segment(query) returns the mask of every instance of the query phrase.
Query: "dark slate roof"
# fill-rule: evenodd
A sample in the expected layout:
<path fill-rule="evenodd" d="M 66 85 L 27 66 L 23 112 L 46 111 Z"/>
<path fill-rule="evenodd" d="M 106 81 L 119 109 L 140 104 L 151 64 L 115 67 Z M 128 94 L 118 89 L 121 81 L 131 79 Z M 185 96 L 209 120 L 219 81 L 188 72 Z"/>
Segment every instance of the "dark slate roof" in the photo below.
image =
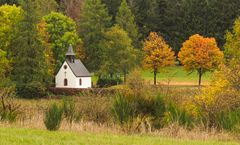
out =
<path fill-rule="evenodd" d="M 90 77 L 91 75 L 84 65 L 83 64 L 79 59 L 75 59 L 74 62 L 75 63 L 72 63 L 67 60 L 66 61 L 69 66 L 77 78 L 78 77 Z"/>
<path fill-rule="evenodd" d="M 64 55 L 69 56 L 75 56 L 74 52 L 73 51 L 72 45 L 69 45 L 69 47 L 67 53 Z"/>

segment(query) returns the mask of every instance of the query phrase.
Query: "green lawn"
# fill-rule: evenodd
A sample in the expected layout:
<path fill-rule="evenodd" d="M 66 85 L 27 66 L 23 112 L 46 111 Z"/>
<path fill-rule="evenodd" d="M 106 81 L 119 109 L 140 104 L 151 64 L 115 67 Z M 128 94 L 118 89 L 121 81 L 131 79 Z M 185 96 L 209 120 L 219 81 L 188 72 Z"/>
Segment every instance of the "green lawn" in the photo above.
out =
<path fill-rule="evenodd" d="M 157 81 L 160 82 L 168 82 L 166 81 L 171 80 L 171 83 L 177 83 L 175 82 L 182 83 L 191 83 L 197 85 L 198 81 L 198 76 L 197 72 L 192 72 L 194 73 L 188 74 L 185 70 L 184 72 L 183 67 L 179 66 L 174 66 L 176 67 L 168 67 L 165 69 L 161 71 L 157 74 Z M 147 80 L 149 81 L 153 81 L 153 73 L 151 71 L 143 70 L 142 72 L 142 76 Z M 213 73 L 207 72 L 209 73 L 204 74 L 202 78 L 202 79 L 204 83 L 209 82 L 210 78 L 211 80 L 211 74 Z"/>
<path fill-rule="evenodd" d="M 61 131 L 53 132 L 42 130 L 27 129 L 17 128 L 0 128 L 0 144 L 3 145 L 237 145 L 237 142 L 224 142 L 209 140 L 210 141 L 179 140 L 175 139 L 165 138 L 150 136 L 142 136 L 138 135 L 130 136 L 123 135 L 101 134 L 86 133 L 66 132 Z"/>
<path fill-rule="evenodd" d="M 184 71 L 182 66 L 176 66 L 174 67 L 168 67 L 163 70 L 160 71 L 157 75 L 157 82 L 164 83 L 166 84 L 170 79 L 170 85 L 198 85 L 198 76 L 197 72 L 192 72 L 194 73 L 189 74 L 185 71 Z M 151 71 L 147 70 L 142 70 L 141 73 L 142 73 L 142 77 L 147 81 L 150 81 L 152 84 L 153 82 L 153 74 Z M 208 84 L 211 78 L 212 74 L 211 72 L 207 72 L 207 73 L 203 75 L 202 80 L 203 84 Z M 93 76 L 92 80 L 95 85 L 98 79 L 97 76 Z"/>

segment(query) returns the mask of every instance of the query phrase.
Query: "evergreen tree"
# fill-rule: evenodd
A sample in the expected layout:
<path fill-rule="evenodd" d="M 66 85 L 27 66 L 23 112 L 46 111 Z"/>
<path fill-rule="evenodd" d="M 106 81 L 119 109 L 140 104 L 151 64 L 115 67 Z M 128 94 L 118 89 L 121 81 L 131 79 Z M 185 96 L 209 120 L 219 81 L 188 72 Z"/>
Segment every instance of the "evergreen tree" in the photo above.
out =
<path fill-rule="evenodd" d="M 36 5 L 30 0 L 25 0 L 21 5 L 24 11 L 23 18 L 15 27 L 15 37 L 11 43 L 11 54 L 13 57 L 14 62 L 13 63 L 13 67 L 11 79 L 16 83 L 17 93 L 22 97 L 26 97 L 30 98 L 37 97 L 41 97 L 44 92 L 46 79 L 45 76 L 45 70 L 44 53 L 43 55 L 44 50 L 40 41 L 38 37 L 38 33 L 37 28 L 38 19 L 36 16 Z"/>
<path fill-rule="evenodd" d="M 138 30 L 137 26 L 135 22 L 135 18 L 131 11 L 131 10 L 128 5 L 126 1 L 127 0 L 122 0 L 122 2 L 119 8 L 116 18 L 116 22 L 120 27 L 126 31 L 131 39 L 132 39 L 134 47 L 136 48 L 140 48 L 139 41 L 139 37 Z"/>
<path fill-rule="evenodd" d="M 0 0 L 0 5 L 7 4 L 11 5 L 16 4 L 18 4 L 18 0 Z"/>
<path fill-rule="evenodd" d="M 115 23 L 115 18 L 118 11 L 118 9 L 121 4 L 121 0 L 102 0 L 103 3 L 107 6 L 109 13 L 109 15 L 113 16 L 113 23 Z"/>
<path fill-rule="evenodd" d="M 84 63 L 85 62 L 90 70 L 91 71 L 95 71 L 99 70 L 99 67 L 101 63 L 101 60 L 103 53 L 100 47 L 99 48 L 99 43 L 103 38 L 104 33 L 106 29 L 106 28 L 110 27 L 111 23 L 111 18 L 108 14 L 108 11 L 105 5 L 101 3 L 101 0 L 86 0 L 84 4 L 83 3 L 83 8 L 81 13 L 79 27 L 80 31 L 80 35 L 83 40 L 86 56 Z"/>

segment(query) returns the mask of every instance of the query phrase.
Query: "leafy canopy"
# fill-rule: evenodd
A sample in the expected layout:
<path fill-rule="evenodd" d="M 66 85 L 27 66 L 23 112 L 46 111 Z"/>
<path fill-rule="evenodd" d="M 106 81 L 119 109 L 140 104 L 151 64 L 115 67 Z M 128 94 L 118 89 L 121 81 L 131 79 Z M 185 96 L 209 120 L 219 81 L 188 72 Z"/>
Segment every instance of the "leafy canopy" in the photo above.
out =
<path fill-rule="evenodd" d="M 143 49 L 145 53 L 144 62 L 144 66 L 154 71 L 154 70 L 158 71 L 159 69 L 160 68 L 175 64 L 174 63 L 175 59 L 174 53 L 171 48 L 164 40 L 164 39 L 155 32 L 151 32 L 147 39 L 145 40 L 144 47 Z"/>
<path fill-rule="evenodd" d="M 10 62 L 8 58 L 7 60 L 7 53 L 4 51 L 0 49 L 0 80 L 1 82 L 4 78 L 5 80 L 6 73 L 10 68 Z"/>
<path fill-rule="evenodd" d="M 171 48 L 164 40 L 164 39 L 155 32 L 151 32 L 147 39 L 145 40 L 143 49 L 145 53 L 145 56 L 143 62 L 145 67 L 152 70 L 154 74 L 154 85 L 156 85 L 156 76 L 159 70 L 159 69 L 163 68 L 167 66 L 174 65 L 175 59 L 174 53 Z"/>
<path fill-rule="evenodd" d="M 103 48 L 104 52 L 104 60 L 100 71 L 104 74 L 117 75 L 122 74 L 125 76 L 135 65 L 136 58 L 136 54 L 134 49 L 131 43 L 132 41 L 129 37 L 127 33 L 117 25 L 116 25 L 112 27 L 106 32 L 105 31 L 104 38 L 105 38 L 101 43 L 101 47 Z"/>
<path fill-rule="evenodd" d="M 7 49 L 9 46 L 10 41 L 13 37 L 14 33 L 13 34 L 13 29 L 14 25 L 15 25 L 21 20 L 23 12 L 21 8 L 16 6 L 17 5 L 13 5 L 11 6 L 6 4 L 1 6 L 0 7 L 0 48 L 3 50 L 7 50 Z"/>
<path fill-rule="evenodd" d="M 201 69 L 202 71 L 203 72 L 210 71 L 216 68 L 222 62 L 223 58 L 223 52 L 221 52 L 217 45 L 217 43 L 215 39 L 213 38 L 205 38 L 199 35 L 200 34 L 196 34 L 192 36 L 188 40 L 184 42 L 182 47 L 181 50 L 178 55 L 179 59 L 183 65 L 185 70 L 188 71 L 192 71 Z"/>
<path fill-rule="evenodd" d="M 46 24 L 46 30 L 49 36 L 49 40 L 46 42 L 49 42 L 51 46 L 53 52 L 53 56 L 55 60 L 56 64 L 55 69 L 56 72 L 59 69 L 65 59 L 65 54 L 70 44 L 74 45 L 78 43 L 80 40 L 77 34 L 76 27 L 76 23 L 71 19 L 64 15 L 60 13 L 54 12 L 51 13 L 43 17 L 42 22 L 43 20 Z"/>
<path fill-rule="evenodd" d="M 225 50 L 224 52 L 226 57 L 226 59 L 230 60 L 231 59 L 237 60 L 240 61 L 240 40 L 239 42 L 240 38 L 240 18 L 237 18 L 234 23 L 233 30 L 232 32 L 228 31 L 227 32 L 225 36 L 226 40 L 226 42 L 224 46 Z"/>

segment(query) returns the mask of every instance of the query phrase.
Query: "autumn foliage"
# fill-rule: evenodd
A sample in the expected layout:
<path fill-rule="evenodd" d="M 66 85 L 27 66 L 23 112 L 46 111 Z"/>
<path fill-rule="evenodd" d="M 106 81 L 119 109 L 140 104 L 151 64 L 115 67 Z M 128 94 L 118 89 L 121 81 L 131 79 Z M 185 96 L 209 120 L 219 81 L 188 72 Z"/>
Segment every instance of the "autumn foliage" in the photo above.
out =
<path fill-rule="evenodd" d="M 145 40 L 144 47 L 143 49 L 145 53 L 144 62 L 144 66 L 149 69 L 151 69 L 154 73 L 154 84 L 156 84 L 156 76 L 160 68 L 166 67 L 167 66 L 174 65 L 175 59 L 174 52 L 173 52 L 171 47 L 164 41 L 164 39 L 155 32 L 151 32 L 147 39 Z"/>
<path fill-rule="evenodd" d="M 199 75 L 199 85 L 201 85 L 201 79 L 203 74 L 207 71 L 211 71 L 215 69 L 221 64 L 224 57 L 223 52 L 221 52 L 217 45 L 216 39 L 212 38 L 205 38 L 199 35 L 200 34 L 195 34 L 188 39 L 190 40 L 185 41 L 178 55 L 179 59 L 183 65 L 185 70 L 189 72 L 191 72 L 197 70 L 197 71 Z"/>

